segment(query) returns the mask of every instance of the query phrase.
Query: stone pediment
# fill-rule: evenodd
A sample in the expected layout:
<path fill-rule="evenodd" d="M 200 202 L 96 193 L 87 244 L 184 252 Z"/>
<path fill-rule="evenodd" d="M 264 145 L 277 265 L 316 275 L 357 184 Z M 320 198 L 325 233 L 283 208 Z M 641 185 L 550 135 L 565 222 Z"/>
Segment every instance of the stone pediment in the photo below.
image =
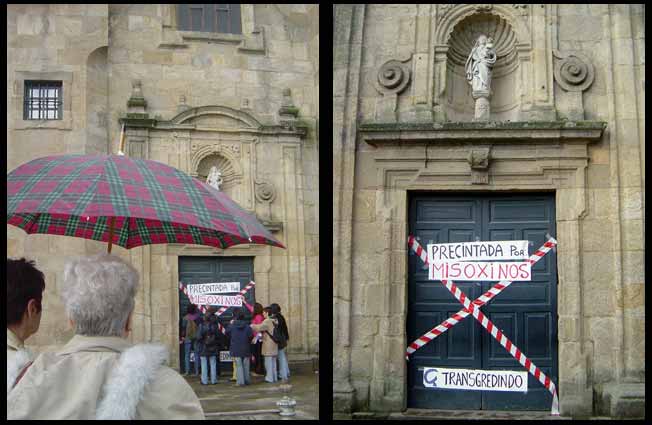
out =
<path fill-rule="evenodd" d="M 202 106 L 189 109 L 179 114 L 170 120 L 168 124 L 175 125 L 192 125 L 198 128 L 200 127 L 218 129 L 222 128 L 229 129 L 258 129 L 262 126 L 252 115 L 245 112 L 224 106 Z"/>

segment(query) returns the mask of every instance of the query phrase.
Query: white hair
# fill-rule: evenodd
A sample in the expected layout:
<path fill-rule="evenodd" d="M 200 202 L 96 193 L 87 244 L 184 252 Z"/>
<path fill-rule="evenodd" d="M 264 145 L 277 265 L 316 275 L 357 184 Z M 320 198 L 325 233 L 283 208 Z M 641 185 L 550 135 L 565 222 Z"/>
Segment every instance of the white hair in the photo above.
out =
<path fill-rule="evenodd" d="M 63 286 L 61 290 L 61 298 L 69 318 L 75 323 L 75 333 L 80 335 L 99 336 L 122 336 L 127 320 L 135 305 L 135 295 L 138 289 L 139 274 L 132 266 L 116 256 L 107 254 L 101 254 L 88 257 L 81 257 L 68 261 L 64 268 Z"/>

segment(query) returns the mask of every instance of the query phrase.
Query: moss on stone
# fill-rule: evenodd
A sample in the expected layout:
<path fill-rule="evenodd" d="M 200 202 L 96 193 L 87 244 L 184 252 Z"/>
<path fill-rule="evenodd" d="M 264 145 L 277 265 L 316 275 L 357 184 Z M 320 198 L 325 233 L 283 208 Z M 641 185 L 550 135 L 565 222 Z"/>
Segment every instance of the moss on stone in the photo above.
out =
<path fill-rule="evenodd" d="M 149 118 L 149 114 L 145 113 L 127 113 L 125 118 L 121 118 L 120 122 L 132 127 L 155 127 L 157 120 L 155 119 Z"/>
<path fill-rule="evenodd" d="M 296 117 L 299 113 L 299 109 L 295 106 L 282 106 L 279 111 L 280 114 L 285 114 L 292 115 Z"/>
<path fill-rule="evenodd" d="M 435 130 L 439 131 L 472 130 L 511 130 L 528 129 L 535 130 L 576 128 L 577 129 L 602 129 L 606 128 L 606 122 L 596 121 L 578 121 L 558 120 L 556 121 L 533 121 L 513 122 L 509 121 L 503 122 L 447 122 L 397 123 L 376 123 L 368 122 L 359 124 L 359 130 L 369 132 L 404 131 L 428 131 Z"/>

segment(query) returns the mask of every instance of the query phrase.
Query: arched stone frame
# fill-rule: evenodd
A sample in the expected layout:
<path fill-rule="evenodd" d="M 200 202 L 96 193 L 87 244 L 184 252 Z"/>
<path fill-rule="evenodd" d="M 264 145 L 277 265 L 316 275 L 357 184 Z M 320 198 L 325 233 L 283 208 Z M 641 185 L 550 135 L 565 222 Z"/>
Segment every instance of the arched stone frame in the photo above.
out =
<path fill-rule="evenodd" d="M 449 38 L 456 26 L 468 17 L 480 13 L 496 15 L 508 22 L 515 33 L 518 41 L 515 46 L 519 70 L 518 70 L 521 89 L 520 112 L 520 121 L 535 119 L 555 119 L 552 78 L 551 30 L 546 23 L 549 19 L 552 5 L 532 5 L 529 13 L 523 13 L 511 5 L 499 4 L 465 4 L 463 5 L 438 5 L 437 16 L 437 23 L 433 23 L 434 28 L 431 48 L 434 55 L 433 76 L 433 106 L 435 121 L 446 121 L 445 95 L 448 86 L 447 77 L 447 63 L 449 51 Z M 536 33 L 529 28 L 536 28 Z"/>
<path fill-rule="evenodd" d="M 307 305 L 307 265 L 304 257 L 306 246 L 303 223 L 303 177 L 302 144 L 307 131 L 300 127 L 290 129 L 275 125 L 262 125 L 256 117 L 247 112 L 220 105 L 210 105 L 189 109 L 166 121 L 133 116 L 121 119 L 125 124 L 125 142 L 128 155 L 165 162 L 190 174 L 196 174 L 196 167 L 203 158 L 218 153 L 236 165 L 246 190 L 246 195 L 240 205 L 256 215 L 273 232 L 286 232 L 277 235 L 286 246 L 287 250 L 255 245 L 240 245 L 225 250 L 202 246 L 181 244 L 153 245 L 131 250 L 132 258 L 142 255 L 142 265 L 145 294 L 143 304 L 142 334 L 155 340 L 165 341 L 170 349 L 173 368 L 179 353 L 178 338 L 178 256 L 254 256 L 254 271 L 259 295 L 270 301 L 270 283 L 286 271 L 289 277 L 287 289 L 288 311 L 292 311 L 291 305 Z M 309 339 L 307 326 L 308 312 L 302 308 L 298 318 L 290 320 L 291 331 L 295 336 L 291 349 L 293 355 L 308 355 Z M 266 146 L 282 159 L 278 169 L 283 171 L 272 175 L 264 170 L 259 174 L 257 156 Z M 255 195 L 255 184 L 277 184 L 279 195 L 275 201 Z M 219 121 L 225 126 L 213 125 L 213 121 L 196 123 L 194 119 L 215 116 L 228 118 L 229 122 Z M 278 209 L 273 222 L 262 213 L 271 211 L 272 201 Z M 297 220 L 291 220 L 290 211 Z"/>
<path fill-rule="evenodd" d="M 258 120 L 254 116 L 249 113 L 222 105 L 206 105 L 208 106 L 195 107 L 182 112 L 171 119 L 168 123 L 170 125 L 182 125 L 188 121 L 202 116 L 213 115 L 225 116 L 242 123 L 241 128 L 246 129 L 260 130 L 262 126 Z"/>
<path fill-rule="evenodd" d="M 377 351 L 374 359 L 369 401 L 371 410 L 392 411 L 404 410 L 407 406 L 407 370 L 404 357 L 405 349 L 410 342 L 406 338 L 407 302 L 407 283 L 408 191 L 455 191 L 459 193 L 482 190 L 491 191 L 554 191 L 558 248 L 558 345 L 559 370 L 558 387 L 562 414 L 586 413 L 592 404 L 589 361 L 592 357 L 592 345 L 584 343 L 583 317 L 581 301 L 585 295 L 582 290 L 581 222 L 587 213 L 587 189 L 588 145 L 600 139 L 603 130 L 596 129 L 586 131 L 566 131 L 535 134 L 514 132 L 511 136 L 490 130 L 462 137 L 453 132 L 425 130 L 417 131 L 360 133 L 361 139 L 376 148 L 365 147 L 366 155 L 372 155 L 376 170 L 376 220 L 384 236 L 377 252 L 382 252 L 380 278 L 381 290 L 378 301 L 386 315 L 380 318 L 379 332 L 375 344 Z M 471 184 L 471 172 L 467 160 L 468 152 L 475 147 L 492 147 L 489 185 L 479 186 Z"/>
<path fill-rule="evenodd" d="M 183 314 L 179 310 L 179 256 L 227 257 L 240 256 L 253 257 L 253 263 L 256 286 L 256 295 L 257 299 L 263 298 L 270 300 L 270 275 L 272 268 L 270 259 L 272 247 L 255 245 L 243 245 L 230 248 L 226 251 L 221 249 L 194 245 L 174 244 L 166 245 L 152 245 L 151 252 L 152 258 L 157 257 L 157 261 L 164 263 L 169 271 L 166 275 L 168 279 L 160 284 L 158 292 L 164 292 L 170 306 L 169 317 L 161 317 L 159 323 L 155 323 L 154 326 L 169 327 L 170 332 L 160 332 L 164 334 L 168 334 L 172 337 L 168 343 L 170 351 L 171 367 L 178 367 L 179 346 L 174 342 L 179 340 L 179 329 L 177 323 L 178 319 Z M 262 292 L 265 287 L 265 293 Z"/>

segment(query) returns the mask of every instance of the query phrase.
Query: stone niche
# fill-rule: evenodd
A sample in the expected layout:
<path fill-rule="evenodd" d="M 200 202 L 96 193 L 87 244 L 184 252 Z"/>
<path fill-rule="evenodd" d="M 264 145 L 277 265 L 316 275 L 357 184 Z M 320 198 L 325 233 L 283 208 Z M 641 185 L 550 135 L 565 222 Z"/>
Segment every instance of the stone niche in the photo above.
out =
<path fill-rule="evenodd" d="M 543 5 L 539 7 L 524 5 L 476 4 L 455 5 L 437 5 L 436 18 L 430 22 L 434 27 L 430 51 L 434 54 L 432 74 L 432 107 L 434 121 L 441 122 L 452 121 L 463 122 L 472 121 L 474 116 L 474 102 L 471 95 L 471 87 L 465 77 L 465 63 L 479 34 L 484 34 L 493 38 L 497 57 L 492 76 L 490 105 L 492 121 L 550 121 L 556 119 L 551 73 L 536 71 L 542 69 L 550 69 L 552 57 L 551 42 L 552 32 L 545 23 L 550 14 L 549 7 Z"/>
<path fill-rule="evenodd" d="M 274 231 L 281 230 L 281 222 L 272 222 L 270 208 L 273 201 L 269 195 L 260 197 L 261 187 L 267 188 L 266 193 L 283 183 L 276 170 L 271 170 L 266 161 L 280 161 L 281 148 L 286 145 L 300 146 L 308 130 L 304 127 L 288 128 L 276 125 L 263 125 L 250 113 L 220 105 L 209 105 L 192 108 L 182 108 L 181 112 L 168 121 L 149 118 L 148 113 L 130 113 L 120 121 L 126 124 L 126 152 L 129 156 L 160 161 L 179 169 L 204 182 L 212 166 L 216 166 L 222 174 L 223 184 L 221 189 L 243 208 L 258 215 Z M 259 160 L 258 155 L 269 155 L 273 153 L 274 157 Z"/>
<path fill-rule="evenodd" d="M 448 50 L 446 66 L 446 82 L 445 101 L 444 105 L 447 119 L 453 121 L 472 121 L 474 116 L 474 103 L 471 91 L 471 86 L 466 79 L 465 72 L 465 63 L 479 35 L 483 34 L 493 37 L 497 56 L 492 76 L 490 105 L 492 121 L 517 121 L 519 117 L 519 108 L 523 86 L 519 77 L 519 64 L 516 52 L 517 37 L 510 24 L 500 16 L 489 13 L 478 13 L 465 18 L 455 26 L 448 42 Z"/>

